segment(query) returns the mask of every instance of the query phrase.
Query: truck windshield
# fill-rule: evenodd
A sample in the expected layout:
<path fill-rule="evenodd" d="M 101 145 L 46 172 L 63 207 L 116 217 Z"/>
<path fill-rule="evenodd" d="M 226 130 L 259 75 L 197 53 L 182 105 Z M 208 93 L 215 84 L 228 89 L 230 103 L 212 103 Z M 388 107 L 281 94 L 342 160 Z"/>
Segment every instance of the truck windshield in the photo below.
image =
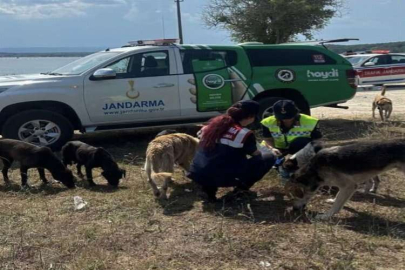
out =
<path fill-rule="evenodd" d="M 92 68 L 97 66 L 110 59 L 118 55 L 120 53 L 116 52 L 99 52 L 79 59 L 62 67 L 51 72 L 55 74 L 68 75 L 78 75 Z"/>

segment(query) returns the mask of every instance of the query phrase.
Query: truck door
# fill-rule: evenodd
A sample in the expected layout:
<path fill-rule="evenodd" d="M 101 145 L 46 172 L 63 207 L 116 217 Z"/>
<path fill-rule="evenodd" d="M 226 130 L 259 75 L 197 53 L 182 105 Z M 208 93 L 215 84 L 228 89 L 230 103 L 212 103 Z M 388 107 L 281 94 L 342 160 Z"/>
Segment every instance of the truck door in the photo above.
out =
<path fill-rule="evenodd" d="M 180 88 L 181 114 L 185 116 L 204 117 L 212 115 L 216 115 L 219 111 L 225 110 L 234 103 L 242 99 L 247 98 L 248 87 L 251 80 L 251 68 L 246 54 L 241 47 L 233 46 L 215 46 L 199 45 L 191 46 L 184 45 L 177 51 L 178 57 L 179 82 Z"/>
<path fill-rule="evenodd" d="M 180 108 L 177 69 L 175 63 L 172 48 L 162 49 L 157 48 L 156 50 L 150 50 L 127 56 L 104 67 L 115 70 L 117 75 L 115 79 L 101 80 L 92 80 L 91 76 L 85 79 L 84 84 L 84 93 L 87 109 L 91 120 L 96 123 L 139 122 L 157 121 L 174 119 L 180 115 Z"/>

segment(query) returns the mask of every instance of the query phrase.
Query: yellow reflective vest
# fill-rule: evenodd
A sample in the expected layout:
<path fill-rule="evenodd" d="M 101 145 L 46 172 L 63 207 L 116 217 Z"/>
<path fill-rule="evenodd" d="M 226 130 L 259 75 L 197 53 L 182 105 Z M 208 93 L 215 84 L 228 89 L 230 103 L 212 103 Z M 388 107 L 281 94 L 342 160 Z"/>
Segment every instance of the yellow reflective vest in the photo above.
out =
<path fill-rule="evenodd" d="M 304 114 L 300 114 L 299 126 L 295 126 L 288 131 L 287 133 L 283 134 L 278 124 L 279 121 L 273 116 L 266 118 L 261 121 L 261 124 L 268 128 L 274 140 L 275 147 L 281 149 L 288 149 L 289 145 L 294 139 L 303 137 L 306 138 L 310 138 L 312 132 L 315 128 L 319 120 L 313 117 Z"/>

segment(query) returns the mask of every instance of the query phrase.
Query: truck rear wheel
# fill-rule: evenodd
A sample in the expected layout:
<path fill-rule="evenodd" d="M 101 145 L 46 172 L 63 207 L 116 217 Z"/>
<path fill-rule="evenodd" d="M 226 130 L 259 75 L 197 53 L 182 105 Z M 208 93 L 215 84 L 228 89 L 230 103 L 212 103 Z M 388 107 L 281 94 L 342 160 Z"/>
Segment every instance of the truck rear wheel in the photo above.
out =
<path fill-rule="evenodd" d="M 63 145 L 73 137 L 73 127 L 69 120 L 60 114 L 45 110 L 27 110 L 29 111 L 24 111 L 17 114 L 8 119 L 3 126 L 2 133 L 3 137 L 13 139 L 20 140 L 40 146 L 46 146 L 55 151 L 60 150 Z"/>

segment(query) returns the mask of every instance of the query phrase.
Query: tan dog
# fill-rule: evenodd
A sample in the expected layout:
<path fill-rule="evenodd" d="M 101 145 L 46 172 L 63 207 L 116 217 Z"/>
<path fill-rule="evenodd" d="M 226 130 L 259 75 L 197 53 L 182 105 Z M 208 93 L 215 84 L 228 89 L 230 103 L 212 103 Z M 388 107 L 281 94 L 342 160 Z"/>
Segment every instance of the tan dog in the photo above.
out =
<path fill-rule="evenodd" d="M 172 181 L 172 175 L 174 171 L 174 165 L 177 164 L 185 170 L 188 171 L 191 163 L 197 150 L 199 142 L 197 138 L 191 136 L 183 133 L 175 133 L 157 137 L 149 143 L 146 153 L 146 159 L 145 168 L 148 180 L 153 190 L 155 196 L 161 199 L 166 199 L 168 195 L 166 195 L 169 183 Z M 156 184 L 156 180 L 163 180 L 163 184 L 160 191 Z"/>
<path fill-rule="evenodd" d="M 382 121 L 387 121 L 390 116 L 392 112 L 393 108 L 393 106 L 392 102 L 389 98 L 385 97 L 386 87 L 384 86 L 383 85 L 382 92 L 376 96 L 372 104 L 372 115 L 374 119 L 375 117 L 375 109 L 378 108 L 380 115 Z"/>

